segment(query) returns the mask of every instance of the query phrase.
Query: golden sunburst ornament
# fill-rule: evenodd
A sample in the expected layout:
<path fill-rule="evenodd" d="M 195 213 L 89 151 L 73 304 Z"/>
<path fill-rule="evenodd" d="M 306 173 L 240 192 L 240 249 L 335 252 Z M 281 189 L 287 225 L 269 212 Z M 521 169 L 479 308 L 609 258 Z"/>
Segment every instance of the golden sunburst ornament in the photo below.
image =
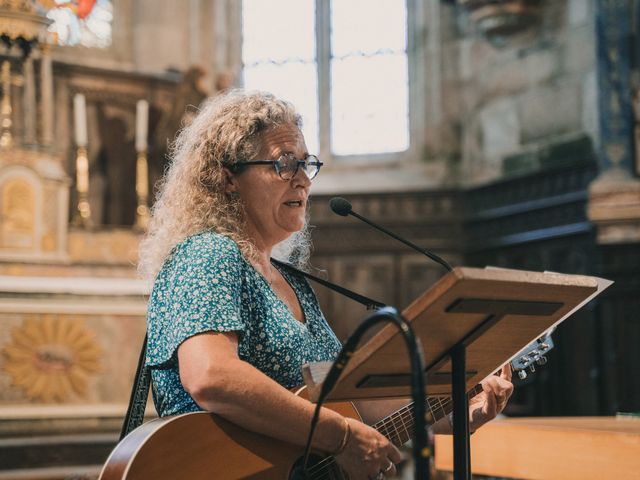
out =
<path fill-rule="evenodd" d="M 54 315 L 43 315 L 39 317 L 27 318 L 22 325 L 12 330 L 12 341 L 2 349 L 5 360 L 4 370 L 12 377 L 13 384 L 23 390 L 29 399 L 47 402 L 63 402 L 75 393 L 80 396 L 86 395 L 89 377 L 100 370 L 100 358 L 103 352 L 95 340 L 95 333 L 85 327 L 81 319 Z"/>

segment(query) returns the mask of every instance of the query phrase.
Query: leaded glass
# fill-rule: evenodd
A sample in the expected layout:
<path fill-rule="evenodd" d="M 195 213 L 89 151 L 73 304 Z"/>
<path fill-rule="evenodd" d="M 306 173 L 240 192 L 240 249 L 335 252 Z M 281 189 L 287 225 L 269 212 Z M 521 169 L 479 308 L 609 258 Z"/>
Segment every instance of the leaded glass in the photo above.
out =
<path fill-rule="evenodd" d="M 331 134 L 332 152 L 337 155 L 398 152 L 406 150 L 409 146 L 407 35 L 406 6 L 404 0 L 379 0 L 375 2 L 364 0 L 340 0 L 331 3 Z"/>
<path fill-rule="evenodd" d="M 315 61 L 315 8 L 313 0 L 244 0 L 243 5 L 243 41 L 244 87 L 249 90 L 261 90 L 271 92 L 277 96 L 292 102 L 303 117 L 303 131 L 309 152 L 318 153 L 318 133 L 317 67 Z"/>
<path fill-rule="evenodd" d="M 40 6 L 45 9 L 47 17 L 54 21 L 48 29 L 56 38 L 57 44 L 67 46 L 77 46 L 105 48 L 110 46 L 112 41 L 112 29 L 113 9 L 112 0 L 77 0 L 73 1 L 63 0 L 40 0 Z"/>

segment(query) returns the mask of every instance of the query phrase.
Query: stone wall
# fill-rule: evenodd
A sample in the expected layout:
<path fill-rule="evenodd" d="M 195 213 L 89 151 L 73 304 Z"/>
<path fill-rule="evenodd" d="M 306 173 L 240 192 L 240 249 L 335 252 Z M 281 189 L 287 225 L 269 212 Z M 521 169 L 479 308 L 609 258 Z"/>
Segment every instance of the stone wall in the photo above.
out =
<path fill-rule="evenodd" d="M 464 13 L 450 4 L 440 7 L 441 39 L 439 71 L 430 71 L 427 82 L 441 82 L 441 119 L 427 131 L 428 156 L 447 156 L 458 165 L 456 178 L 463 184 L 476 183 L 503 176 L 514 169 L 538 169 L 537 155 L 547 144 L 563 142 L 584 135 L 596 140 L 597 136 L 597 110 L 595 48 L 595 13 L 593 0 L 565 0 L 543 3 L 542 18 L 537 30 L 522 38 L 507 42 L 503 47 L 494 46 L 474 30 L 474 25 Z M 505 165 L 505 159 L 517 157 Z"/>

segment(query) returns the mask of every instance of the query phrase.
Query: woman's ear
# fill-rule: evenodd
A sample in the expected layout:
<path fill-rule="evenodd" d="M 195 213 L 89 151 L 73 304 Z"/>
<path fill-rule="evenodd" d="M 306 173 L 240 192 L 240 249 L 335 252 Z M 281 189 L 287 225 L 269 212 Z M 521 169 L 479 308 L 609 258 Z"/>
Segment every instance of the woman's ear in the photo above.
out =
<path fill-rule="evenodd" d="M 237 178 L 227 167 L 223 167 L 224 177 L 225 175 L 225 180 L 224 184 L 225 192 L 228 195 L 237 194 Z"/>

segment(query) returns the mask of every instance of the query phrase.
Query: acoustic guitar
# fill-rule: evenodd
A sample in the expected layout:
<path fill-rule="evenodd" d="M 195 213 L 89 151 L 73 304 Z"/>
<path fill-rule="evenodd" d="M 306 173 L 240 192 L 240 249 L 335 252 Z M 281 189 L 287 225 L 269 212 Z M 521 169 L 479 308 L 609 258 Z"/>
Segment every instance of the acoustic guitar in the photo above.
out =
<path fill-rule="evenodd" d="M 310 458 L 306 476 L 302 474 L 303 448 L 246 430 L 212 413 L 206 412 L 196 412 L 154 419 L 135 429 L 116 446 L 103 467 L 99 480 L 216 480 L 249 478 L 253 479 L 276 480 L 315 479 L 332 480 L 345 478 L 333 456 L 314 453 Z M 372 426 L 399 447 L 412 438 L 415 418 L 412 402 Z M 539 361 L 553 345 L 550 338 L 546 336 L 533 342 L 522 351 L 511 364 L 515 371 L 532 366 L 533 362 Z M 426 422 L 431 425 L 450 413 L 454 409 L 451 397 L 429 397 L 427 401 Z M 360 414 L 351 402 L 329 402 L 325 406 L 344 416 L 361 420 Z M 467 395 L 469 400 L 482 391 L 482 386 L 478 383 Z M 306 397 L 305 387 L 294 393 Z"/>

